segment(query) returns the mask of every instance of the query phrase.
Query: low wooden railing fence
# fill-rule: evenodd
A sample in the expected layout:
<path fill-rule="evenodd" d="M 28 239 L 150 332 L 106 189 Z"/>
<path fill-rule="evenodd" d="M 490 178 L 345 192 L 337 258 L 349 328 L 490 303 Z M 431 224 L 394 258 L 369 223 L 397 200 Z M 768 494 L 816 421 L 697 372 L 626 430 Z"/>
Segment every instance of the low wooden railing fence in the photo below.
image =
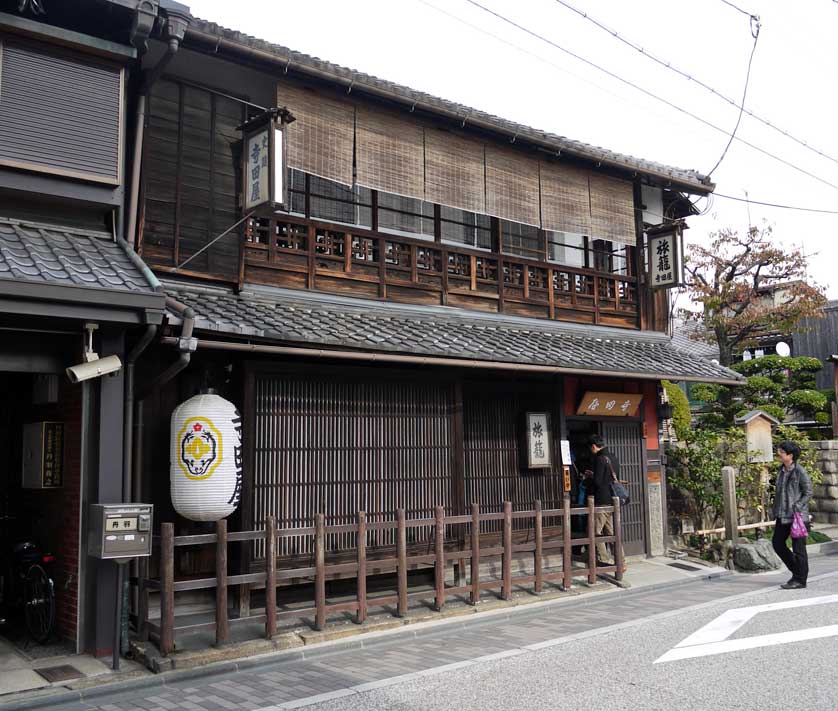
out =
<path fill-rule="evenodd" d="M 612 506 L 595 506 L 593 498 L 589 498 L 587 507 L 571 508 L 569 496 L 565 495 L 562 509 L 543 509 L 539 500 L 531 510 L 513 512 L 511 502 L 504 502 L 501 513 L 480 513 L 479 504 L 473 504 L 470 515 L 445 516 L 443 506 L 436 507 L 434 519 L 406 519 L 404 509 L 397 509 L 395 521 L 367 522 L 365 512 L 359 512 L 356 524 L 325 526 L 324 514 L 316 514 L 314 527 L 277 530 L 274 517 L 267 518 L 265 530 L 228 532 L 226 520 L 217 521 L 215 534 L 175 536 L 173 523 L 162 523 L 159 541 L 159 579 L 149 579 L 139 575 L 138 629 L 141 639 L 154 638 L 164 656 L 175 650 L 175 633 L 214 629 L 217 646 L 228 641 L 230 624 L 264 622 L 267 639 L 276 634 L 278 620 L 313 616 L 315 629 L 324 630 L 330 613 L 355 612 L 357 624 L 365 622 L 370 607 L 396 606 L 396 616 L 406 616 L 410 598 L 429 596 L 429 592 L 408 590 L 408 569 L 424 565 L 434 567 L 434 608 L 441 611 L 450 595 L 468 595 L 470 604 L 478 604 L 483 590 L 500 588 L 500 598 L 510 599 L 513 585 L 532 585 L 533 593 L 541 593 L 544 582 L 559 580 L 567 590 L 574 576 L 585 575 L 592 585 L 598 573 L 613 573 L 617 581 L 622 578 L 623 565 L 620 504 L 615 497 Z M 376 571 L 396 571 L 398 593 L 367 598 L 367 534 L 373 530 L 396 530 L 396 556 L 373 561 Z M 216 545 L 216 576 L 211 578 L 174 580 L 174 548 L 208 545 Z M 174 597 L 177 591 L 216 589 L 216 607 L 213 622 L 176 625 Z M 228 576 L 227 547 L 230 542 L 265 540 L 265 571 Z M 313 565 L 277 570 L 276 549 L 277 539 L 307 535 L 314 536 Z M 227 597 L 229 585 L 265 585 L 264 613 L 229 619 Z M 278 583 L 309 578 L 314 582 L 314 607 L 278 609 L 276 591 Z M 326 564 L 326 535 L 351 532 L 358 536 L 355 561 Z M 353 577 L 357 579 L 356 599 L 347 602 L 327 603 L 326 578 Z M 433 532 L 433 554 L 408 554 L 408 529 L 430 527 Z M 469 583 L 445 586 L 446 564 L 470 562 Z M 501 521 L 500 545 L 481 547 L 481 523 Z M 595 536 L 595 513 L 613 512 L 615 536 Z M 512 576 L 513 555 L 533 553 L 533 574 Z M 533 540 L 513 544 L 513 520 L 528 520 L 532 523 Z M 615 566 L 597 566 L 596 543 L 614 543 Z M 501 578 L 481 579 L 480 564 L 494 557 L 501 557 Z M 562 570 L 546 573 L 543 560 L 546 551 L 562 550 Z M 462 540 L 470 541 L 459 550 L 446 549 L 446 528 L 457 525 Z M 160 592 L 160 622 L 148 619 L 149 593 L 152 589 Z M 588 517 L 585 537 L 571 537 L 571 518 L 574 514 Z M 587 546 L 586 567 L 573 569 L 571 555 L 573 546 Z M 551 538 L 544 535 L 545 521 L 561 520 L 561 535 Z"/>

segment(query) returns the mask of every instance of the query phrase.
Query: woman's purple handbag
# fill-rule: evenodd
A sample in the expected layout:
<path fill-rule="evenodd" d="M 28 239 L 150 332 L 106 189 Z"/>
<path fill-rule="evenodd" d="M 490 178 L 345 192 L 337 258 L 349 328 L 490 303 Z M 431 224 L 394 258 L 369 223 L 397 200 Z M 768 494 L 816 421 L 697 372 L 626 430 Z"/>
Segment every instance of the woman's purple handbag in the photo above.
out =
<path fill-rule="evenodd" d="M 794 512 L 790 535 L 792 539 L 806 538 L 808 535 L 808 531 L 802 515 L 798 512 Z"/>

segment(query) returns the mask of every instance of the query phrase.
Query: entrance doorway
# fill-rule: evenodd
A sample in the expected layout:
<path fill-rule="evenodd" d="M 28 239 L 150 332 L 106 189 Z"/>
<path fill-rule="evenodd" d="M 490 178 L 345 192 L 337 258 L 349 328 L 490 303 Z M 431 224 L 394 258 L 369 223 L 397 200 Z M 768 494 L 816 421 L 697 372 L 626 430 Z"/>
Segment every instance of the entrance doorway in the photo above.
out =
<path fill-rule="evenodd" d="M 592 457 L 588 443 L 589 436 L 596 433 L 602 436 L 608 449 L 613 452 L 620 464 L 620 476 L 629 492 L 631 499 L 630 504 L 622 508 L 621 525 L 625 555 L 640 555 L 645 553 L 645 500 L 643 482 L 643 457 L 644 453 L 641 427 L 637 421 L 618 421 L 569 418 L 567 422 L 568 436 L 575 465 L 579 472 L 592 468 Z"/>

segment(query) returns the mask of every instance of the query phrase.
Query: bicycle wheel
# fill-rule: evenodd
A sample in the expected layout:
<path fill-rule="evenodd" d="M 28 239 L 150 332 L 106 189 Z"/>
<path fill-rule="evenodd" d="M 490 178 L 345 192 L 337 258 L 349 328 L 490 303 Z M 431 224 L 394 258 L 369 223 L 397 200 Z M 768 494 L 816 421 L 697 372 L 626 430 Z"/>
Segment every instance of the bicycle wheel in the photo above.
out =
<path fill-rule="evenodd" d="M 33 564 L 28 571 L 24 583 L 23 595 L 25 618 L 28 631 L 32 638 L 39 643 L 47 642 L 52 632 L 55 618 L 55 603 L 53 582 L 39 564 Z"/>

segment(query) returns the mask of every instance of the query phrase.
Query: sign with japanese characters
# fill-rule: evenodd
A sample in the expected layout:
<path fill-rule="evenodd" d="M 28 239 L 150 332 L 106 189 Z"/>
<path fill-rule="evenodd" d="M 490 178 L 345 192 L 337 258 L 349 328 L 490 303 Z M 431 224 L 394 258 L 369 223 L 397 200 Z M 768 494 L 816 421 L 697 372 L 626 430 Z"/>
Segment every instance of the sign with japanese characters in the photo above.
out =
<path fill-rule="evenodd" d="M 635 416 L 643 396 L 639 394 L 634 394 L 599 392 L 585 392 L 576 414 L 603 417 Z"/>
<path fill-rule="evenodd" d="M 242 165 L 243 177 L 243 206 L 246 212 L 252 212 L 264 207 L 269 211 L 283 210 L 287 199 L 287 165 L 285 153 L 284 126 L 295 119 L 286 109 L 275 108 L 267 111 L 251 119 L 240 127 L 243 132 L 243 161 Z"/>
<path fill-rule="evenodd" d="M 527 412 L 526 417 L 527 439 L 527 465 L 529 469 L 544 468 L 552 467 L 550 421 L 549 413 L 543 412 Z"/>
<path fill-rule="evenodd" d="M 60 422 L 45 422 L 43 433 L 43 447 L 42 480 L 43 488 L 59 488 L 63 486 L 63 471 L 64 425 Z"/>
<path fill-rule="evenodd" d="M 649 236 L 649 245 L 650 287 L 655 288 L 671 288 L 682 285 L 684 281 L 683 246 L 682 232 L 679 226 L 674 226 L 672 230 Z"/>
<path fill-rule="evenodd" d="M 270 195 L 270 153 L 269 128 L 265 126 L 265 129 L 250 136 L 247 141 L 245 205 L 245 210 L 249 211 L 269 201 Z"/>

